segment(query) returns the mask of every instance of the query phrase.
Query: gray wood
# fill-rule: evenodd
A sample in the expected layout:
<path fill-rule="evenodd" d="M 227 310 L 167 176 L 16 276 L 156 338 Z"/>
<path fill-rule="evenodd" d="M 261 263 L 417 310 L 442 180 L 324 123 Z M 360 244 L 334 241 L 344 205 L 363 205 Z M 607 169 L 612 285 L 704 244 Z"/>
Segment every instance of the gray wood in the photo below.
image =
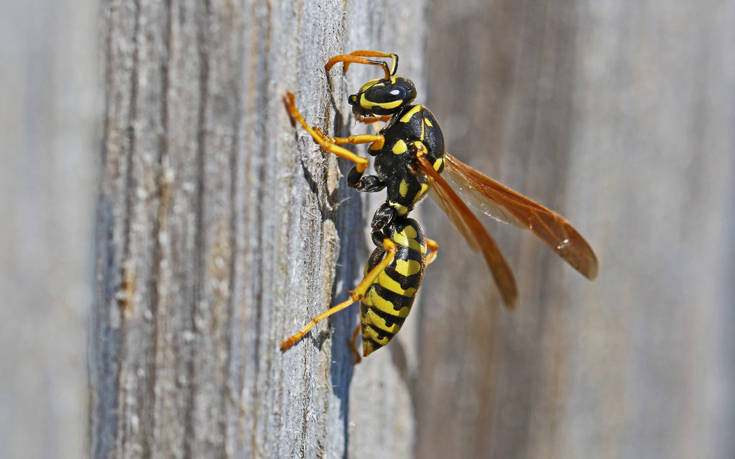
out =
<path fill-rule="evenodd" d="M 114 2 L 104 5 L 103 43 L 105 102 L 101 186 L 97 204 L 95 261 L 96 283 L 92 316 L 90 436 L 93 457 L 339 457 L 410 456 L 412 451 L 413 411 L 407 385 L 387 351 L 354 369 L 345 344 L 355 322 L 355 309 L 317 326 L 301 343 L 282 355 L 278 343 L 331 304 L 345 297 L 343 291 L 359 282 L 368 251 L 364 229 L 370 211 L 339 177 L 351 167 L 318 150 L 304 133 L 291 128 L 280 97 L 291 89 L 306 119 L 330 132 L 353 130 L 344 96 L 376 73 L 354 65 L 345 79 L 339 69 L 332 70 L 331 91 L 323 67 L 329 56 L 355 49 L 386 49 L 405 54 L 401 69 L 421 76 L 423 30 L 420 0 L 387 7 L 387 2 L 372 2 L 368 10 L 362 2 L 226 2 L 220 1 Z M 410 351 L 416 344 L 404 338 L 404 347 Z"/>
<path fill-rule="evenodd" d="M 735 89 L 735 65 L 730 48 L 735 41 L 735 5 L 731 2 L 632 2 L 550 1 L 455 2 L 436 0 L 432 7 L 427 52 L 429 82 L 428 101 L 446 131 L 449 151 L 496 178 L 566 215 L 596 248 L 601 263 L 600 278 L 590 284 L 529 234 L 518 234 L 516 228 L 487 221 L 516 274 L 521 294 L 517 312 L 505 312 L 480 258 L 470 252 L 435 206 L 424 205 L 426 233 L 440 243 L 439 257 L 427 272 L 421 307 L 421 355 L 417 384 L 418 458 L 470 457 L 608 458 L 734 457 L 735 406 L 732 385 L 734 277 L 733 236 Z"/>

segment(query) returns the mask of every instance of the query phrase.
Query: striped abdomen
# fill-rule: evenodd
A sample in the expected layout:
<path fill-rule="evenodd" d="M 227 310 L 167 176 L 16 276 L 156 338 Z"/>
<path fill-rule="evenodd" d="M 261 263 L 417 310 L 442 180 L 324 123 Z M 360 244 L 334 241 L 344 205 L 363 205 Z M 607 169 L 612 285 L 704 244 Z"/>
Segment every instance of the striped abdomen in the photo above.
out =
<path fill-rule="evenodd" d="M 425 264 L 426 245 L 420 225 L 415 220 L 406 218 L 393 223 L 390 239 L 398 246 L 394 260 L 377 278 L 367 291 L 361 303 L 361 322 L 363 349 L 364 356 L 387 344 L 400 329 L 411 308 L 422 280 Z M 371 255 L 366 268 L 367 273 L 384 258 L 386 253 L 382 247 L 377 247 Z"/>

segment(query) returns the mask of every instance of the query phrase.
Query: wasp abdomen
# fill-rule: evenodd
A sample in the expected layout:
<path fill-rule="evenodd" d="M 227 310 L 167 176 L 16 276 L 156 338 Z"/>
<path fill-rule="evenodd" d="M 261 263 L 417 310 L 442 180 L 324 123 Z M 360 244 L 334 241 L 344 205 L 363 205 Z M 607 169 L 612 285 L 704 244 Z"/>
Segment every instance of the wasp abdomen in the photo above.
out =
<path fill-rule="evenodd" d="M 398 248 L 392 263 L 383 270 L 367 291 L 362 301 L 360 315 L 364 356 L 387 344 L 400 329 L 410 311 L 423 277 L 427 247 L 420 225 L 415 220 L 406 218 L 395 222 L 391 226 L 390 238 Z M 377 247 L 373 252 L 368 262 L 366 271 L 370 271 L 383 259 L 386 253 L 382 247 Z"/>

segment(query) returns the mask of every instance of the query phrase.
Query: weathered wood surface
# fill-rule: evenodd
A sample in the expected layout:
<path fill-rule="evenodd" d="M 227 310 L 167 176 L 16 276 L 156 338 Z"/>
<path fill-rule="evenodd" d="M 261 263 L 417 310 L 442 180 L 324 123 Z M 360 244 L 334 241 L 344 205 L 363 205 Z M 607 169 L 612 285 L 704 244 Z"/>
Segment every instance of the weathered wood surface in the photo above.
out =
<path fill-rule="evenodd" d="M 420 371 L 417 385 L 417 457 L 558 458 L 730 458 L 735 453 L 735 412 L 733 351 L 735 290 L 733 201 L 735 197 L 735 64 L 731 49 L 735 39 L 735 4 L 721 1 L 688 2 L 496 1 L 459 2 L 436 0 L 431 8 L 427 53 L 429 85 L 428 102 L 446 131 L 449 150 L 492 176 L 562 212 L 588 237 L 602 264 L 597 282 L 587 282 L 531 235 L 519 235 L 515 228 L 487 221 L 517 275 L 521 294 L 518 311 L 505 313 L 481 259 L 470 252 L 435 206 L 423 205 L 426 233 L 440 242 L 439 258 L 428 270 L 421 305 Z"/>
<path fill-rule="evenodd" d="M 97 206 L 96 259 L 97 281 L 92 318 L 91 393 L 91 449 L 93 457 L 342 457 L 410 456 L 413 446 L 413 411 L 407 387 L 387 352 L 354 369 L 345 345 L 355 320 L 354 310 L 319 325 L 304 340 L 284 355 L 278 349 L 279 342 L 339 298 L 359 280 L 368 251 L 363 230 L 368 212 L 357 195 L 345 189 L 334 156 L 322 154 L 304 134 L 291 128 L 280 98 L 287 89 L 293 91 L 306 119 L 331 132 L 353 129 L 344 96 L 376 72 L 354 65 L 346 79 L 338 68 L 331 73 L 331 91 L 323 66 L 330 56 L 355 49 L 392 49 L 406 55 L 401 68 L 413 74 L 421 73 L 423 32 L 420 0 L 394 5 L 386 16 L 387 2 L 372 2 L 369 9 L 361 2 L 194 2 L 112 2 L 104 5 L 103 43 L 105 102 L 101 188 Z"/>

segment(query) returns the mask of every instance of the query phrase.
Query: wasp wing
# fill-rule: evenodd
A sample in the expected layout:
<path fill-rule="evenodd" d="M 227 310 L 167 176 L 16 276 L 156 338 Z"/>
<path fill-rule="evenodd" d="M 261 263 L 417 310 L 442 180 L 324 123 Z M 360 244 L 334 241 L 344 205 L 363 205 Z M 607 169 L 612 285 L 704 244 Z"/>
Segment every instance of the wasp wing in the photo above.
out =
<path fill-rule="evenodd" d="M 596 255 L 584 238 L 559 214 L 488 177 L 446 152 L 445 161 L 447 174 L 460 192 L 474 206 L 484 213 L 501 221 L 528 229 L 553 249 L 556 253 L 587 278 L 593 279 L 597 276 L 598 266 Z"/>
<path fill-rule="evenodd" d="M 441 207 L 466 240 L 472 249 L 482 253 L 500 292 L 506 306 L 511 309 L 515 307 L 518 297 L 517 286 L 511 270 L 493 239 L 488 233 L 484 227 L 458 195 L 454 192 L 447 182 L 438 174 L 427 159 L 422 155 L 417 157 L 420 171 L 432 180 L 431 195 Z"/>

